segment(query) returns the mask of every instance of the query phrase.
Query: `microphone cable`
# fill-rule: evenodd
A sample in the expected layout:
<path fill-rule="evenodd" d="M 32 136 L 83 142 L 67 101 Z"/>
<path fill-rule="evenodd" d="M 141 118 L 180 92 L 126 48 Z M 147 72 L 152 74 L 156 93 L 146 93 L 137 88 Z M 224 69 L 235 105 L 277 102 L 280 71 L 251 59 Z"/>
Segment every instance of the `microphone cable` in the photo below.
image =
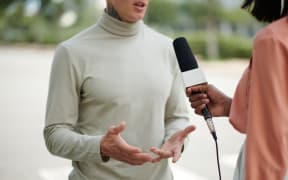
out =
<path fill-rule="evenodd" d="M 217 140 L 216 129 L 213 122 L 212 117 L 212 115 L 209 110 L 207 104 L 204 109 L 203 108 L 202 112 L 204 119 L 206 122 L 210 132 L 214 140 L 216 147 L 216 152 L 217 162 L 218 172 L 219 180 L 221 180 L 222 179 L 221 174 L 220 162 L 219 157 L 219 151 L 218 144 Z M 193 94 L 196 94 L 201 92 L 193 92 Z"/>
<path fill-rule="evenodd" d="M 219 157 L 219 151 L 217 139 L 216 130 L 212 119 L 212 115 L 209 110 L 207 104 L 204 109 L 203 108 L 202 112 L 204 119 L 205 120 L 213 138 L 216 146 L 216 151 L 217 163 L 219 179 L 220 180 L 222 179 L 221 174 L 220 162 Z M 199 93 L 201 92 L 197 92 L 195 93 Z"/>
<path fill-rule="evenodd" d="M 216 148 L 216 152 L 217 162 L 218 172 L 219 180 L 222 180 L 221 175 L 220 161 L 219 158 L 219 152 L 217 139 L 216 132 L 212 132 L 211 134 L 212 134 L 215 144 Z"/>

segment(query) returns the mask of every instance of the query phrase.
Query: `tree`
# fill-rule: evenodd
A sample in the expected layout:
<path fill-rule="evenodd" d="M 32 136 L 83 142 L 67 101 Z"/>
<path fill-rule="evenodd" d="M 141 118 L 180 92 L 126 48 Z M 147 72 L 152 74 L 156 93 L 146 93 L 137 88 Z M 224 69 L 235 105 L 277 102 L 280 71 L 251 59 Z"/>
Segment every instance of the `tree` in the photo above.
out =
<path fill-rule="evenodd" d="M 1 0 L 0 3 L 0 15 L 2 16 L 5 10 L 6 9 L 13 3 L 17 1 L 18 0 L 14 1 L 16 0 Z"/>
<path fill-rule="evenodd" d="M 206 30 L 206 49 L 208 58 L 217 58 L 219 53 L 218 52 L 218 43 L 217 38 L 218 28 L 218 24 L 223 13 L 223 8 L 219 0 L 210 0 L 194 1 L 190 0 L 183 3 L 182 7 L 185 12 L 193 19 L 198 26 L 204 26 Z"/>
<path fill-rule="evenodd" d="M 176 25 L 179 16 L 178 12 L 179 8 L 178 4 L 172 1 L 162 0 L 151 0 L 149 6 L 148 11 L 145 19 L 147 22 L 148 23 L 156 25 L 154 24 L 156 24 L 160 26 L 172 27 Z"/>

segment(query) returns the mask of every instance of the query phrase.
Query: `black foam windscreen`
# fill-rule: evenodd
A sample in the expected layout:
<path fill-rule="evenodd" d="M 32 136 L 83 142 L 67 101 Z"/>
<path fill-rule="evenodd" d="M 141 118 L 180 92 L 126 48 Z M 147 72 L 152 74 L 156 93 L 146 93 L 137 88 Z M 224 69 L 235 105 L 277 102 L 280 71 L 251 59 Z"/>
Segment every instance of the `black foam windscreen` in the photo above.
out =
<path fill-rule="evenodd" d="M 178 62 L 178 63 L 180 67 L 181 72 L 183 72 L 198 68 L 198 65 L 196 60 L 193 54 L 191 49 L 188 44 L 188 43 L 184 37 L 178 37 L 180 38 L 176 38 L 173 42 L 174 50 L 176 54 Z"/>

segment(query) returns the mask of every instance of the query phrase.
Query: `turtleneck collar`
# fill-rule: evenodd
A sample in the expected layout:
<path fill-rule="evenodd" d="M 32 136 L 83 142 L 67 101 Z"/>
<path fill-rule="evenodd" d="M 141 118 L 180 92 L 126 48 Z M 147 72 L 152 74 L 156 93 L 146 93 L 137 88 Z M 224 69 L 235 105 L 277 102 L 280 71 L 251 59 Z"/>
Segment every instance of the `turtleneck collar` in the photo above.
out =
<path fill-rule="evenodd" d="M 105 12 L 103 12 L 98 23 L 100 27 L 101 27 L 106 31 L 111 33 L 115 35 L 122 36 L 133 36 L 137 34 L 140 30 L 141 26 L 143 25 L 143 21 L 141 20 L 135 23 L 130 24 L 130 23 L 123 22 L 117 19 L 112 17 Z"/>

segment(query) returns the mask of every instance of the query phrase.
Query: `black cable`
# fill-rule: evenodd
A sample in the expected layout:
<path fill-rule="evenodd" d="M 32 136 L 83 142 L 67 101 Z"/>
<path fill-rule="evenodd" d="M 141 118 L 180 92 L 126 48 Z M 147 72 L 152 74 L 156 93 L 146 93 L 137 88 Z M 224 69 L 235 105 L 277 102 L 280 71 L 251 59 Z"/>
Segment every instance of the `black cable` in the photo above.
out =
<path fill-rule="evenodd" d="M 219 157 L 219 153 L 218 146 L 217 137 L 215 132 L 212 132 L 212 135 L 215 142 L 216 148 L 217 162 L 218 170 L 219 180 L 223 179 L 221 177 L 221 171 Z"/>

